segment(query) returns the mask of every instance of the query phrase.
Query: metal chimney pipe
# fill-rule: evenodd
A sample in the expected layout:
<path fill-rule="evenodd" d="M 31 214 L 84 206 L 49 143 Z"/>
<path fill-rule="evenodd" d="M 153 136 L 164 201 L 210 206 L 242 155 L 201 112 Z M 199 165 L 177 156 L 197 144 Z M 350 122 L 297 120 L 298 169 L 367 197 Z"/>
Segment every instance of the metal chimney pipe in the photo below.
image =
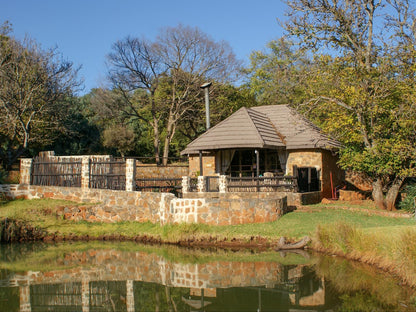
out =
<path fill-rule="evenodd" d="M 210 127 L 210 112 L 209 95 L 209 87 L 213 84 L 210 82 L 206 83 L 204 83 L 201 87 L 205 92 L 205 100 L 206 118 L 206 129 L 207 131 Z"/>

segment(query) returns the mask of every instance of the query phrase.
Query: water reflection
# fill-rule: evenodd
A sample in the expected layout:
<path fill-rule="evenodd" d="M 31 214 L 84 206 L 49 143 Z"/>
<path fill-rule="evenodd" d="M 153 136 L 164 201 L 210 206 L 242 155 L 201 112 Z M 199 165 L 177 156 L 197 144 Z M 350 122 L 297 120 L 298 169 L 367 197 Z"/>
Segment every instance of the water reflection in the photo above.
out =
<path fill-rule="evenodd" d="M 4 311 L 143 311 L 328 311 L 398 310 L 411 311 L 414 307 L 410 302 L 411 290 L 398 286 L 397 281 L 368 268 L 344 261 L 302 253 L 246 252 L 193 250 L 174 248 L 141 246 L 127 243 L 114 245 L 88 245 L 78 244 L 1 246 L 0 306 Z"/>

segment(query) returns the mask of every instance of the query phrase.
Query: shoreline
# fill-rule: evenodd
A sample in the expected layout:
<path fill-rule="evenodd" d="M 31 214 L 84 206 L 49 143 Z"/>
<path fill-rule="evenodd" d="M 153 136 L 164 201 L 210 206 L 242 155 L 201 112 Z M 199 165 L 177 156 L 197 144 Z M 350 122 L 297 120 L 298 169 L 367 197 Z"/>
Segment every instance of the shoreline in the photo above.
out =
<path fill-rule="evenodd" d="M 378 259 L 382 261 L 368 261 L 364 257 L 357 254 L 347 254 L 334 250 L 324 248 L 315 240 L 311 240 L 308 245 L 301 249 L 285 250 L 278 250 L 274 249 L 279 240 L 272 240 L 259 236 L 254 238 L 248 242 L 243 239 L 232 238 L 230 239 L 218 239 L 214 237 L 201 237 L 197 239 L 190 236 L 190 237 L 176 241 L 170 241 L 164 240 L 159 237 L 154 237 L 146 235 L 141 235 L 131 236 L 108 234 L 95 237 L 87 235 L 65 235 L 49 234 L 37 240 L 23 240 L 5 243 L 8 244 L 13 243 L 42 242 L 46 243 L 77 242 L 134 242 L 146 245 L 166 245 L 190 248 L 214 248 L 236 250 L 241 250 L 246 249 L 250 250 L 263 251 L 286 252 L 290 251 L 294 252 L 309 251 L 318 253 L 329 256 L 334 256 L 345 259 L 349 261 L 357 262 L 371 266 L 393 276 L 401 281 L 401 285 L 405 285 L 416 290 L 416 282 L 409 282 L 406 275 L 401 274 L 401 272 L 396 270 L 390 263 L 387 265 L 383 264 L 383 259 Z M 292 238 L 288 241 L 294 241 Z"/>
<path fill-rule="evenodd" d="M 276 250 L 281 237 L 288 238 L 288 243 L 298 242 L 302 237 L 309 236 L 312 240 L 306 247 L 310 250 L 329 255 L 333 255 L 371 265 L 386 272 L 392 273 L 407 285 L 416 288 L 416 232 L 414 219 L 399 217 L 395 214 L 390 217 L 380 215 L 379 211 L 366 209 L 362 205 L 359 210 L 353 205 L 343 204 L 341 208 L 334 205 L 322 205 L 306 206 L 285 215 L 276 221 L 268 223 L 250 224 L 231 226 L 210 226 L 202 224 L 179 224 L 162 226 L 150 223 L 124 222 L 113 223 L 83 222 L 68 221 L 56 213 L 62 205 L 77 205 L 73 203 L 50 200 L 20 201 L 5 202 L 0 212 L 0 231 L 2 243 L 25 242 L 116 241 L 128 241 L 156 245 L 173 245 L 192 248 L 254 249 L 259 251 Z"/>

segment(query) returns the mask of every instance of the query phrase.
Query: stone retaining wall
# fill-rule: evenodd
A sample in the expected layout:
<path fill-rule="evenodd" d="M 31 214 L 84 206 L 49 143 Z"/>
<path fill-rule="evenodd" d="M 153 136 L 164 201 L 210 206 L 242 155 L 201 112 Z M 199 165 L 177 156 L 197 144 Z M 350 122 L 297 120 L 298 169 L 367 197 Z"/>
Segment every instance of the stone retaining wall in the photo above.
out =
<path fill-rule="evenodd" d="M 276 220 L 282 215 L 287 212 L 287 202 L 285 196 L 273 195 L 263 198 L 257 194 L 246 194 L 244 197 L 237 194 L 227 193 L 217 193 L 217 197 L 209 197 L 177 199 L 172 200 L 171 205 L 171 211 L 174 223 L 184 222 L 193 223 L 204 223 L 216 225 L 229 225 L 251 223 L 271 222 Z"/>
<path fill-rule="evenodd" d="M 242 195 L 230 193 L 221 194 L 217 193 L 217 197 L 211 196 L 207 193 L 199 193 L 200 198 L 176 198 L 173 194 L 163 193 L 124 191 L 65 187 L 16 185 L 14 191 L 10 188 L 7 192 L 12 199 L 15 193 L 28 199 L 43 198 L 50 198 L 93 204 L 80 207 L 64 207 L 60 212 L 66 219 L 75 220 L 81 220 L 107 222 L 128 221 L 147 222 L 164 224 L 181 223 L 202 223 L 214 225 L 225 225 L 268 222 L 274 221 L 287 211 L 287 205 L 286 196 L 254 193 L 246 193 Z"/>
<path fill-rule="evenodd" d="M 7 184 L 1 185 L 0 183 L 0 196 L 3 196 L 8 199 L 13 199 L 26 198 L 27 196 L 28 187 L 23 185 L 17 184 Z"/>

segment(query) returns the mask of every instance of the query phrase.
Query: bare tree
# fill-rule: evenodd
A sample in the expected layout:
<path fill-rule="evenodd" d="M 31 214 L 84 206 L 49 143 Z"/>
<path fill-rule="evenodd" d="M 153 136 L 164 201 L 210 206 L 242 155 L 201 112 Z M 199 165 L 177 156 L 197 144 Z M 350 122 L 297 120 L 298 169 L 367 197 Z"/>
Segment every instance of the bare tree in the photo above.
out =
<path fill-rule="evenodd" d="M 167 164 L 169 149 L 171 142 L 181 118 L 201 100 L 200 84 L 207 80 L 224 81 L 232 79 L 240 65 L 228 44 L 224 42 L 216 42 L 196 28 L 180 26 L 164 28 L 154 42 L 142 39 L 128 37 L 115 43 L 109 56 L 109 77 L 114 87 L 121 91 L 125 99 L 125 111 L 129 114 L 150 125 L 153 129 L 154 137 L 153 141 L 155 158 L 159 163 L 161 143 L 163 140 L 163 165 Z M 144 90 L 146 93 L 134 93 L 139 89 Z"/>
<path fill-rule="evenodd" d="M 25 39 L 22 43 L 4 34 L 0 38 L 0 122 L 2 126 L 0 132 L 8 140 L 1 146 L 2 160 L 9 166 L 26 151 L 30 144 L 45 144 L 50 143 L 50 133 L 59 127 L 58 119 L 59 113 L 65 113 L 65 109 L 59 107 L 67 96 L 71 95 L 75 87 L 81 85 L 76 78 L 77 70 L 73 68 L 72 63 L 61 59 L 56 50 L 43 51 L 34 40 Z"/>

